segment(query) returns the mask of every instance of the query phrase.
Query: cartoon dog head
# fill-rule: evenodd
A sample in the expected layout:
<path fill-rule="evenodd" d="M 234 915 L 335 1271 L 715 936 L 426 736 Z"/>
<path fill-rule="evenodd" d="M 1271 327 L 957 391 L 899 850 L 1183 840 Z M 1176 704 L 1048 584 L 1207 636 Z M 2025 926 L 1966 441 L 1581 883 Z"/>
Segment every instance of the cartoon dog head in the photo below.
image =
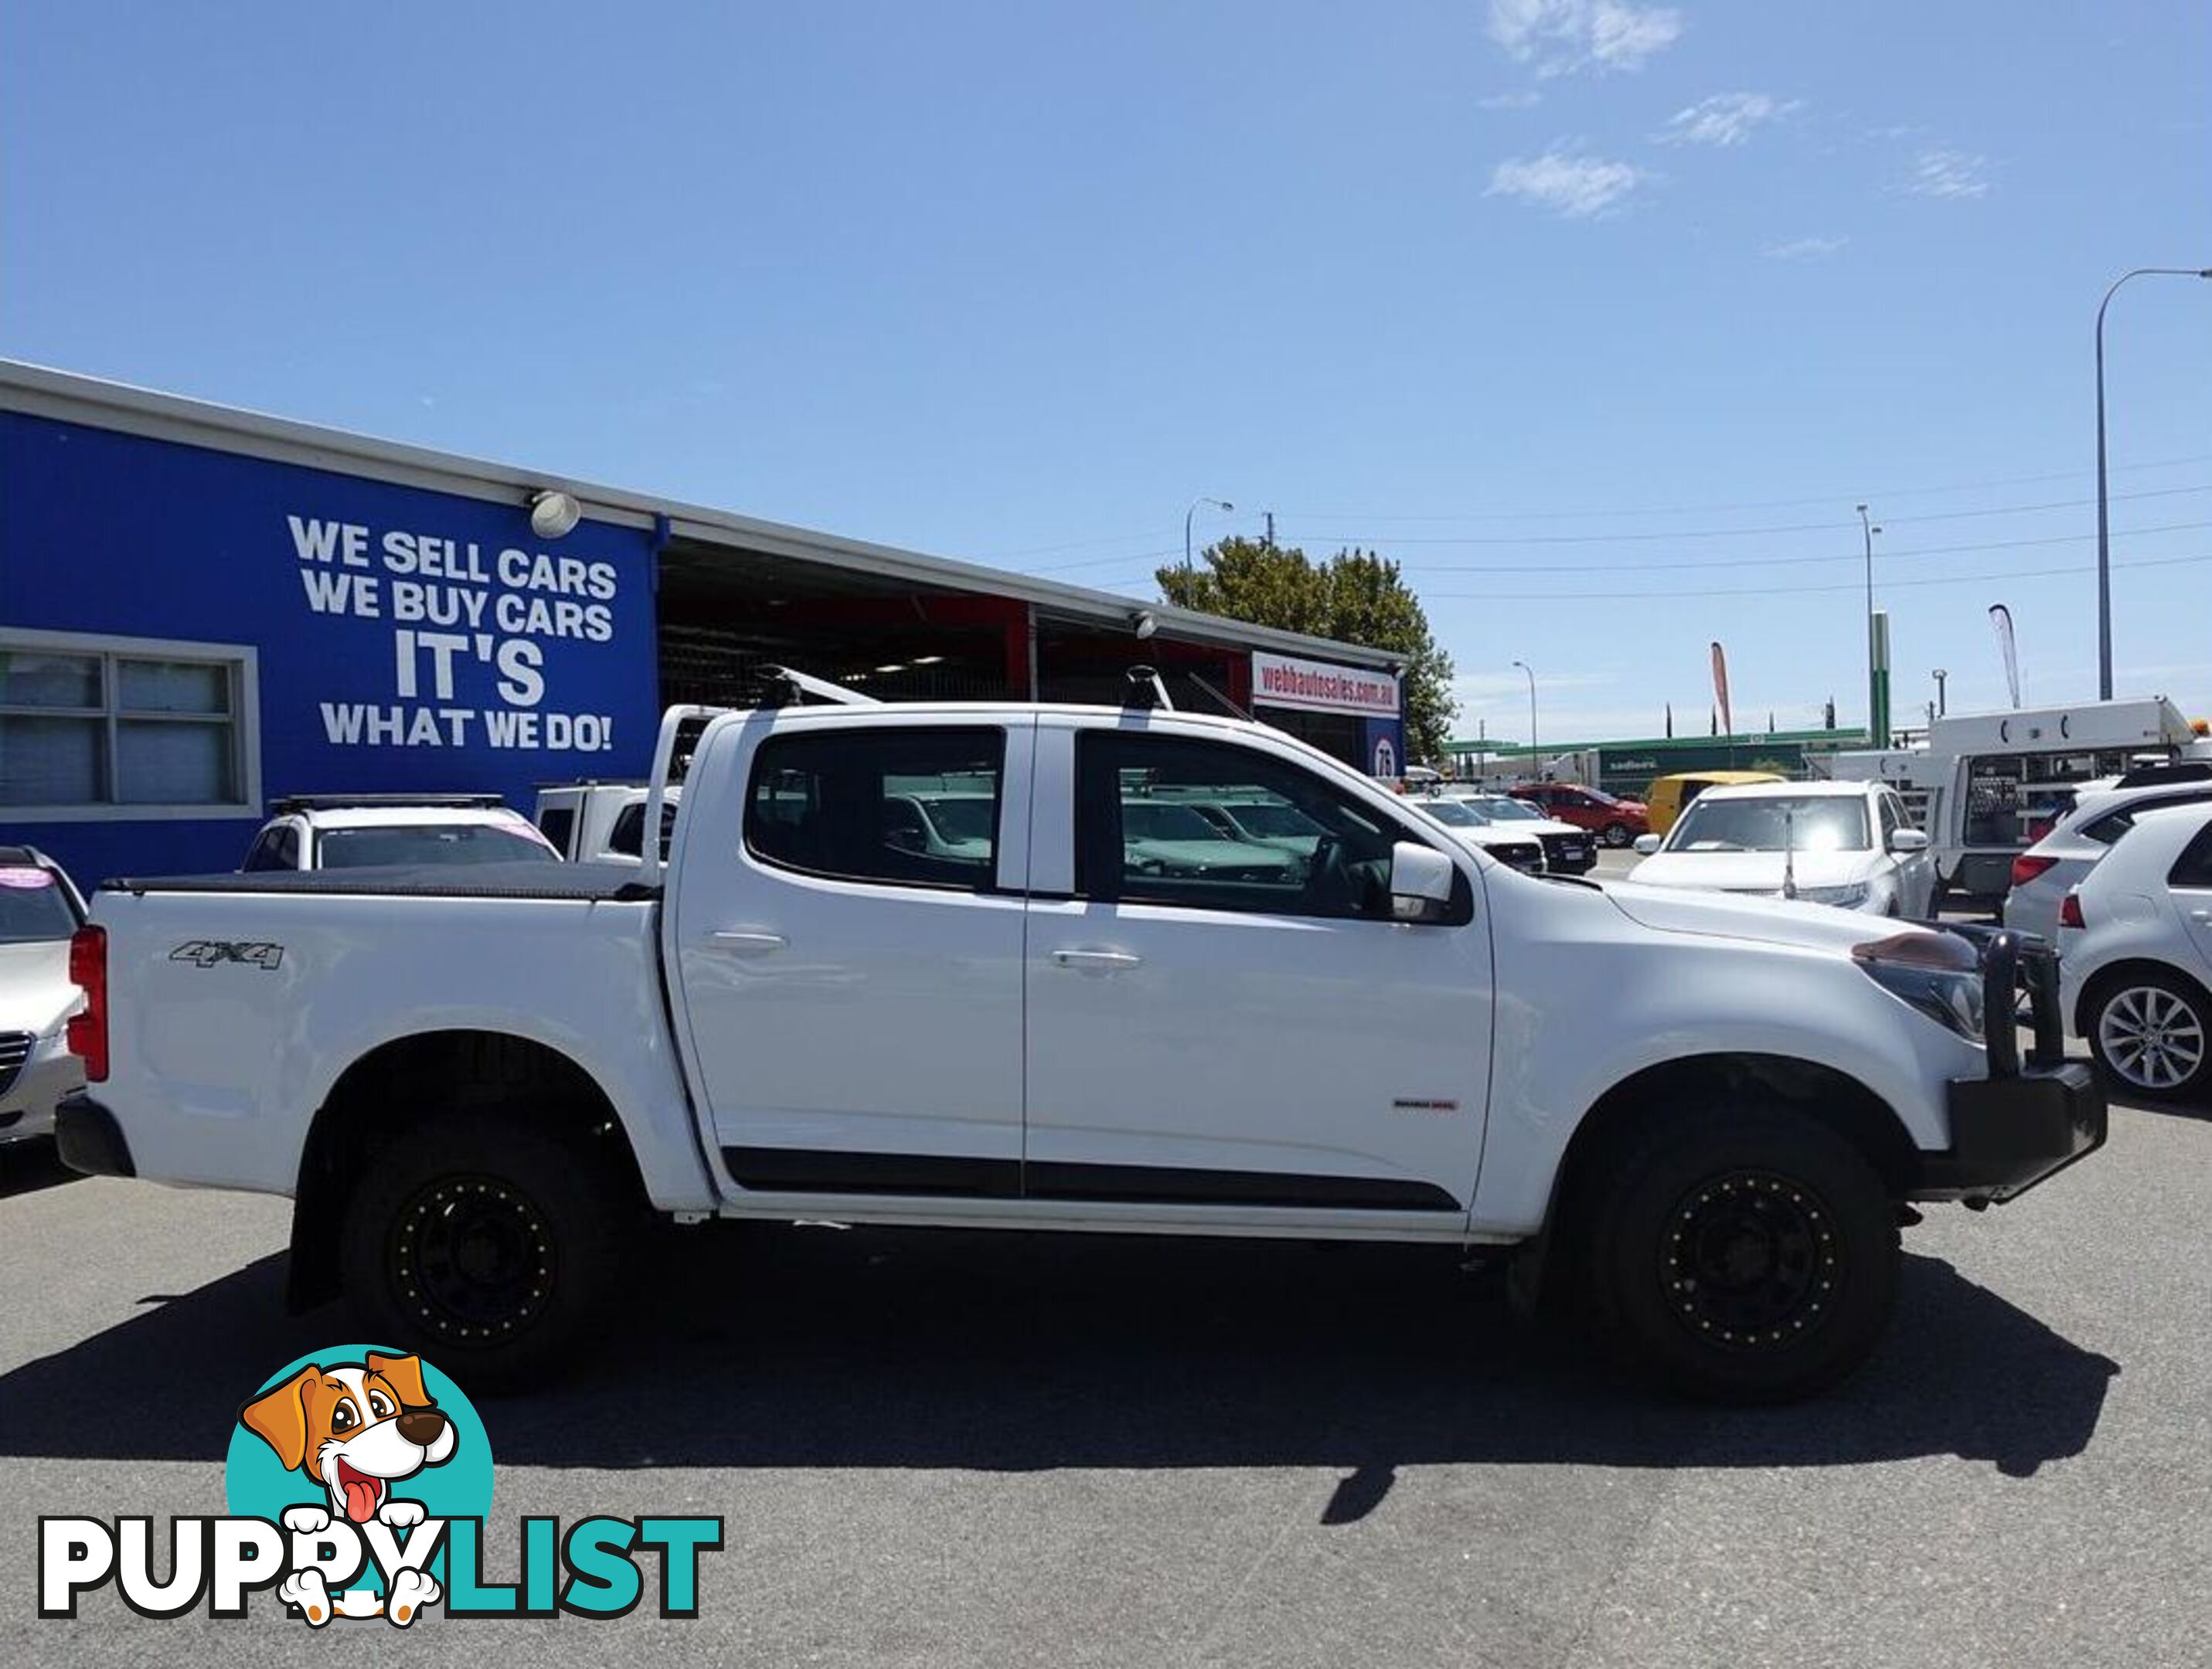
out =
<path fill-rule="evenodd" d="M 299 1471 L 326 1490 L 333 1514 L 362 1524 L 373 1520 L 389 1496 L 392 1484 L 449 1460 L 458 1441 L 454 1425 L 428 1395 L 418 1356 L 367 1353 L 364 1362 L 325 1367 L 313 1364 L 243 1405 L 240 1422 L 269 1444 L 289 1471 Z"/>

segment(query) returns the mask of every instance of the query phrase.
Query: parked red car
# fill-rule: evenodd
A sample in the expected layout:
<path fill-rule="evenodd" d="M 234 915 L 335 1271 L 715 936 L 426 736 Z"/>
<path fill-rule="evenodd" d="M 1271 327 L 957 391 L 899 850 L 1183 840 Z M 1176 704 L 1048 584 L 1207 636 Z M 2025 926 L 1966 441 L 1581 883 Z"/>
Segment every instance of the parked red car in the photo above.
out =
<path fill-rule="evenodd" d="M 1523 783 L 1508 791 L 1514 797 L 1539 805 L 1553 818 L 1591 831 L 1603 846 L 1616 848 L 1627 847 L 1636 837 L 1648 832 L 1648 809 L 1643 802 L 1616 798 L 1599 790 L 1566 783 Z"/>

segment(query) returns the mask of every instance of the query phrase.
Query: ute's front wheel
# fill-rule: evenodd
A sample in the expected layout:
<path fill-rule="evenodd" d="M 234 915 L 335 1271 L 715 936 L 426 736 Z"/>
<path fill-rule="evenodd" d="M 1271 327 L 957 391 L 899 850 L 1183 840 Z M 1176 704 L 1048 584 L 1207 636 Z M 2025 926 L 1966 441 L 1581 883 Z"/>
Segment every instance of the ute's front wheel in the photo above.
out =
<path fill-rule="evenodd" d="M 605 1171 L 604 1157 L 523 1117 L 490 1114 L 416 1126 L 374 1157 L 348 1205 L 340 1247 L 345 1288 L 376 1334 L 414 1347 L 470 1387 L 498 1385 L 550 1364 L 604 1312 L 618 1284 L 635 1209 Z"/>
<path fill-rule="evenodd" d="M 1673 1388 L 1700 1399 L 1732 1403 L 1782 1402 L 1808 1396 L 1844 1378 L 1873 1350 L 1893 1308 L 1899 1261 L 1895 1207 L 1880 1178 L 1856 1149 L 1821 1125 L 1785 1107 L 1656 1113 L 1648 1126 L 1615 1151 L 1598 1178 L 1588 1215 L 1590 1314 L 1602 1341 Z"/>

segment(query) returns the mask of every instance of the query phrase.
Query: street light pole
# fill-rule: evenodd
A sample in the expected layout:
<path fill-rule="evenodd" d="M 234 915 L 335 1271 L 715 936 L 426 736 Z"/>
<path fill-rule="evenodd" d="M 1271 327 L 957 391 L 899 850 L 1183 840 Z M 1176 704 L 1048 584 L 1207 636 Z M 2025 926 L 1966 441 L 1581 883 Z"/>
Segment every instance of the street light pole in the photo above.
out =
<path fill-rule="evenodd" d="M 1865 597 L 1869 713 L 1869 725 L 1870 738 L 1877 723 L 1877 709 L 1881 704 L 1878 683 L 1877 655 L 1874 601 L 1874 578 L 1871 539 L 1883 530 L 1869 522 L 1868 505 L 1863 503 L 1855 507 L 1863 525 L 1865 567 Z M 1883 745 L 1876 740 L 1872 745 Z"/>
<path fill-rule="evenodd" d="M 2111 700 L 2113 693 L 2111 624 L 2104 336 L 2106 313 L 2114 294 L 2128 281 L 2143 276 L 2169 276 L 2212 280 L 2212 269 L 2179 269 L 2143 268 L 2125 272 L 2107 288 L 2098 309 L 2095 331 L 2099 642 L 2100 700 Z"/>
<path fill-rule="evenodd" d="M 1511 664 L 1527 673 L 1529 689 L 1530 723 L 1530 757 L 1538 780 L 1544 780 L 1540 761 L 1538 757 L 1536 688 L 1533 670 L 1523 661 L 1516 659 Z"/>
<path fill-rule="evenodd" d="M 1185 555 L 1184 568 L 1187 574 L 1192 567 L 1192 522 L 1195 510 L 1202 506 L 1211 506 L 1226 513 L 1234 512 L 1235 506 L 1230 502 L 1203 495 L 1194 500 L 1187 509 L 1185 522 Z"/>
<path fill-rule="evenodd" d="M 1939 668 L 1933 671 L 1932 675 L 1937 690 L 1936 707 L 1936 717 L 1944 716 L 1948 711 L 1946 697 L 1947 670 Z"/>

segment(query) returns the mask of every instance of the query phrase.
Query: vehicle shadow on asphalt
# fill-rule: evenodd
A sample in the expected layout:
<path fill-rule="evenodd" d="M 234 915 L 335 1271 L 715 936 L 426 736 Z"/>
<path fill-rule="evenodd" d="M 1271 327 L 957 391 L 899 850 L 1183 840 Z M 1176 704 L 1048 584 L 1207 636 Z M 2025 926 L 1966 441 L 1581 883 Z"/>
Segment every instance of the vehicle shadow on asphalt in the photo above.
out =
<path fill-rule="evenodd" d="M 83 1174 L 63 1164 L 51 1138 L 34 1138 L 0 1147 L 0 1200 L 84 1180 Z"/>
<path fill-rule="evenodd" d="M 908 1467 L 986 1470 L 1327 1466 L 1346 1473 L 1324 1521 L 1350 1521 L 1374 1508 L 1401 1466 L 1462 1463 L 1724 1467 L 1832 1466 L 1955 1454 L 2020 1477 L 2085 1449 L 2118 1369 L 1933 1257 L 1907 1257 L 1897 1325 L 1869 1367 L 1826 1398 L 1794 1408 L 1722 1411 L 1654 1397 L 1513 1322 L 1496 1278 L 1470 1275 L 1431 1248 L 913 1231 L 670 1229 L 640 1258 L 625 1318 L 562 1378 L 536 1393 L 480 1399 L 501 1463 L 568 1467 Z M 359 1335 L 341 1307 L 289 1319 L 280 1313 L 281 1258 L 272 1256 L 186 1295 L 149 1296 L 146 1313 L 0 1378 L 0 1455 L 131 1460 L 215 1459 L 241 1400 L 285 1360 Z M 144 1418 L 147 1385 L 162 1387 L 163 1417 Z"/>

